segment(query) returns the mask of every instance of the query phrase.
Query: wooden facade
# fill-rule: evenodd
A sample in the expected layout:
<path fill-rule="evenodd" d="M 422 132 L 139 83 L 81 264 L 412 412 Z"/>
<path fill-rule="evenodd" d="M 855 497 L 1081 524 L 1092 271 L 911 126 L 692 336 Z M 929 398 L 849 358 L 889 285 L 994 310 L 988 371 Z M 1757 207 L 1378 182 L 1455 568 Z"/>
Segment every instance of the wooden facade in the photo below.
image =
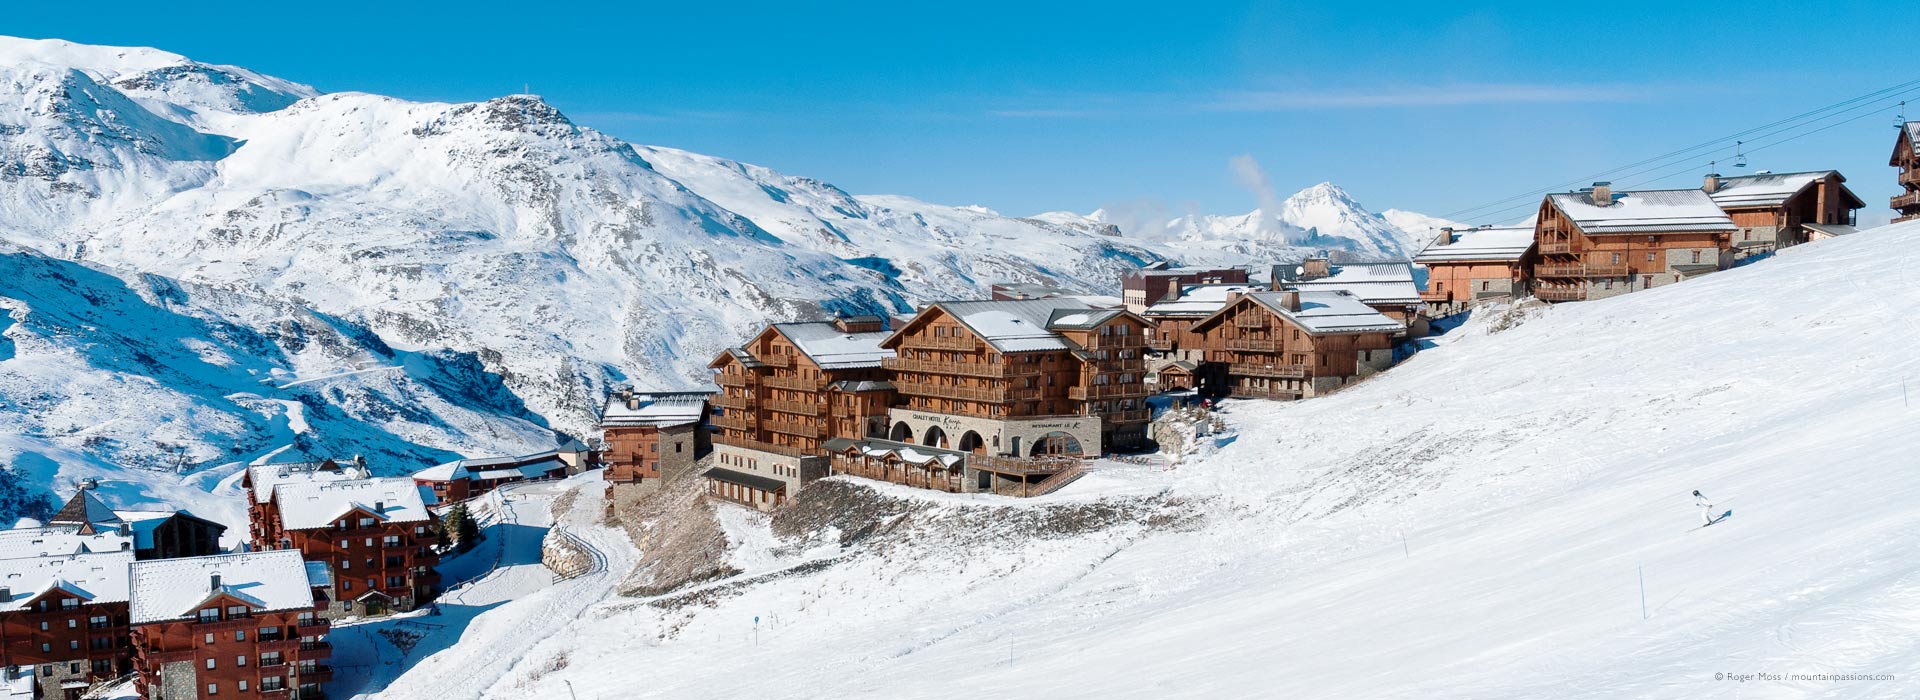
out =
<path fill-rule="evenodd" d="M 696 439 L 703 425 L 697 422 L 666 426 L 656 425 L 604 427 L 606 478 L 610 482 L 635 483 L 648 479 L 659 479 L 665 474 L 678 474 L 690 468 L 697 457 Z"/>
<path fill-rule="evenodd" d="M 1287 400 L 1316 396 L 1391 366 L 1393 337 L 1400 329 L 1397 322 L 1371 310 L 1350 295 L 1338 292 L 1266 292 L 1243 295 L 1193 327 L 1206 341 L 1210 367 L 1202 390 L 1208 394 Z"/>
<path fill-rule="evenodd" d="M 1530 227 L 1480 227 L 1471 229 L 1442 228 L 1438 236 L 1414 256 L 1414 262 L 1426 268 L 1428 276 L 1420 297 L 1433 317 L 1445 316 L 1484 302 L 1524 297 L 1529 290 L 1531 268 L 1537 261 L 1534 229 Z"/>
<path fill-rule="evenodd" d="M 1248 270 L 1237 268 L 1183 268 L 1152 267 L 1125 272 L 1122 276 L 1121 283 L 1123 304 L 1126 309 L 1138 315 L 1170 294 L 1177 295 L 1180 288 L 1186 285 L 1209 284 L 1244 284 L 1249 282 Z"/>
<path fill-rule="evenodd" d="M 192 594 L 192 609 L 157 615 L 139 597 L 178 598 L 164 594 L 154 595 L 155 584 L 141 584 L 146 573 L 136 566 L 133 615 L 141 620 L 131 630 L 132 662 L 139 697 L 159 700 L 241 698 L 252 697 L 306 699 L 325 697 L 320 687 L 333 679 L 330 622 L 321 612 L 325 606 L 324 593 L 310 589 L 306 595 L 290 596 L 288 590 L 312 585 L 297 559 L 264 572 L 277 580 L 243 578 L 242 572 L 227 568 L 224 581 L 219 574 L 199 581 L 206 595 Z M 257 557 L 273 553 L 252 553 L 203 558 L 209 560 Z M 263 601 L 257 592 L 271 588 L 277 594 Z"/>
<path fill-rule="evenodd" d="M 1741 257 L 1763 254 L 1811 240 L 1810 224 L 1850 226 L 1855 223 L 1855 212 L 1866 204 L 1845 185 L 1846 178 L 1836 171 L 1814 171 L 1795 173 L 1765 173 L 1724 178 L 1717 174 L 1707 174 L 1702 188 L 1727 214 L 1738 229 L 1731 238 L 1734 251 Z"/>
<path fill-rule="evenodd" d="M 441 556 L 432 548 L 438 543 L 438 532 L 432 522 L 386 522 L 370 511 L 356 508 L 324 528 L 284 530 L 280 541 L 270 547 L 260 543 L 262 549 L 297 549 L 308 561 L 326 562 L 334 574 L 334 594 L 341 606 L 340 613 L 372 616 L 413 609 L 430 601 L 437 594 L 441 576 L 435 569 Z"/>
<path fill-rule="evenodd" d="M 1896 180 L 1901 191 L 1890 199 L 1890 206 L 1895 212 L 1892 222 L 1897 223 L 1920 218 L 1920 122 L 1905 122 L 1900 130 L 1890 162 L 1897 170 Z"/>
<path fill-rule="evenodd" d="M 1545 301 L 1572 301 L 1603 298 L 1659 286 L 1730 267 L 1733 260 L 1732 236 L 1738 228 L 1702 190 L 1667 190 L 1615 193 L 1604 183 L 1597 183 L 1592 190 L 1580 193 L 1548 195 L 1537 212 L 1535 243 L 1541 261 L 1532 267 L 1534 296 Z M 1569 207 L 1577 209 L 1585 219 L 1568 214 Z"/>
<path fill-rule="evenodd" d="M 894 398 L 877 357 L 871 362 L 823 363 L 804 350 L 804 343 L 788 336 L 802 331 L 794 326 L 814 324 L 776 324 L 763 331 L 747 345 L 724 352 L 709 365 L 722 389 L 712 400 L 718 410 L 713 422 L 717 443 L 795 457 L 824 457 L 823 442 L 834 437 L 861 437 L 885 424 L 885 415 Z M 884 330 L 879 319 L 865 320 L 835 320 L 835 329 L 846 334 L 878 334 Z"/>
<path fill-rule="evenodd" d="M 123 572 L 116 592 L 75 587 L 48 586 L 44 591 L 21 591 L 0 587 L 3 597 L 24 597 L 23 601 L 0 614 L 0 647 L 6 667 L 32 667 L 39 698 L 76 698 L 87 685 L 116 678 L 133 671 L 133 652 Z M 126 552 L 63 556 L 79 566 L 128 567 L 134 559 Z M 90 582 L 82 585 L 99 589 Z"/>

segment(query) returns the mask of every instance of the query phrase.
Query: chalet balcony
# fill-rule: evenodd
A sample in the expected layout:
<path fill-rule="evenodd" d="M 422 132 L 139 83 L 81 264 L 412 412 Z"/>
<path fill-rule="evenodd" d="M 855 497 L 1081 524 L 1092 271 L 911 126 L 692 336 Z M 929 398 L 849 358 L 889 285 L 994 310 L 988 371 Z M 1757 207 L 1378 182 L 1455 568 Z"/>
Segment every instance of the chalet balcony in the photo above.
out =
<path fill-rule="evenodd" d="M 1175 341 L 1168 339 L 1153 338 L 1147 341 L 1146 346 L 1150 349 L 1163 352 L 1171 351 L 1175 345 Z"/>
<path fill-rule="evenodd" d="M 1231 390 L 1231 396 L 1242 398 L 1256 398 L 1274 400 L 1297 400 L 1303 397 L 1301 392 L 1281 389 L 1254 389 L 1235 387 Z"/>
<path fill-rule="evenodd" d="M 1237 363 L 1229 365 L 1228 374 L 1235 376 L 1279 378 L 1305 378 L 1311 375 L 1311 367 L 1303 364 L 1263 364 Z"/>
<path fill-rule="evenodd" d="M 762 427 L 767 430 L 776 433 L 801 437 L 814 438 L 824 437 L 827 428 L 819 422 L 811 421 L 770 421 L 763 422 Z"/>
<path fill-rule="evenodd" d="M 330 655 L 333 649 L 331 643 L 327 641 L 316 641 L 312 642 L 301 642 L 298 649 L 305 655 L 311 656 L 317 653 Z"/>
<path fill-rule="evenodd" d="M 1434 303 L 1446 303 L 1450 301 L 1450 293 L 1444 290 L 1438 291 L 1430 291 L 1422 290 L 1419 294 L 1420 298 L 1423 302 Z"/>
<path fill-rule="evenodd" d="M 966 458 L 969 466 L 1004 474 L 1050 474 L 1068 470 L 1085 464 L 1083 459 L 1072 457 L 1039 457 L 1025 458 L 988 455 L 970 455 Z"/>
<path fill-rule="evenodd" d="M 978 401 L 996 403 L 1009 401 L 1013 399 L 1010 387 L 971 387 L 920 382 L 896 382 L 897 389 L 903 394 L 935 397 L 956 400 Z M 1033 390 L 1037 396 L 1037 388 Z"/>
<path fill-rule="evenodd" d="M 1042 374 L 1039 365 L 1021 363 L 1011 364 L 998 364 L 967 362 L 949 362 L 903 358 L 883 358 L 882 367 L 887 370 L 928 374 L 966 376 L 988 378 L 1005 378 L 1015 376 Z"/>
<path fill-rule="evenodd" d="M 764 356 L 754 356 L 764 364 L 772 367 L 785 368 L 790 368 L 793 364 L 793 356 L 782 354 L 771 354 Z"/>
<path fill-rule="evenodd" d="M 1572 254 L 1573 252 L 1571 241 L 1549 241 L 1538 243 L 1538 250 L 1542 255 L 1565 254 Z"/>
<path fill-rule="evenodd" d="M 1068 388 L 1068 398 L 1080 401 L 1147 397 L 1150 392 L 1144 384 L 1137 383 L 1125 384 L 1115 384 L 1084 386 L 1076 386 Z"/>
<path fill-rule="evenodd" d="M 309 668 L 299 668 L 298 678 L 303 682 L 312 683 L 323 683 L 330 682 L 333 678 L 333 668 L 329 665 L 319 665 Z"/>
<path fill-rule="evenodd" d="M 765 408 L 772 411 L 789 414 L 812 416 L 819 416 L 823 408 L 816 402 L 806 401 L 771 400 L 764 403 Z"/>
<path fill-rule="evenodd" d="M 1112 335 L 1102 336 L 1096 335 L 1091 337 L 1086 349 L 1090 350 L 1139 348 L 1146 346 L 1146 337 L 1142 335 Z"/>
<path fill-rule="evenodd" d="M 754 430 L 758 425 L 758 420 L 752 417 L 726 416 L 716 416 L 709 419 L 710 423 L 715 426 L 739 430 Z"/>
<path fill-rule="evenodd" d="M 823 389 L 826 383 L 824 379 L 797 377 L 768 376 L 762 382 L 766 387 L 807 392 L 817 392 Z"/>
<path fill-rule="evenodd" d="M 1582 301 L 1587 299 L 1587 293 L 1584 287 L 1541 287 L 1534 290 L 1533 294 L 1536 298 L 1546 301 Z"/>
<path fill-rule="evenodd" d="M 716 443 L 734 446 L 747 449 L 794 457 L 803 457 L 814 456 L 815 451 L 802 449 L 797 447 L 782 445 L 744 438 L 722 436 L 713 437 Z"/>
<path fill-rule="evenodd" d="M 1898 180 L 1900 184 L 1920 184 L 1920 168 L 1913 168 L 1904 170 L 1899 173 Z"/>
<path fill-rule="evenodd" d="M 1536 277 L 1547 278 L 1615 277 L 1623 277 L 1631 274 L 1626 264 L 1541 264 L 1534 267 Z"/>
<path fill-rule="evenodd" d="M 754 397 L 742 395 L 738 396 L 723 394 L 715 394 L 710 399 L 710 403 L 715 406 L 730 408 L 739 408 L 743 409 L 752 407 L 754 401 Z"/>
<path fill-rule="evenodd" d="M 1916 190 L 1897 195 L 1890 198 L 1890 208 L 1899 209 L 1920 206 L 1920 190 Z"/>
<path fill-rule="evenodd" d="M 1230 338 L 1224 340 L 1224 348 L 1228 350 L 1250 352 L 1280 352 L 1281 341 L 1274 339 L 1246 338 Z"/>
<path fill-rule="evenodd" d="M 1233 325 L 1240 328 L 1265 328 L 1269 327 L 1270 322 L 1268 318 L 1265 314 L 1254 313 L 1236 315 Z"/>
<path fill-rule="evenodd" d="M 979 342 L 971 337 L 939 337 L 928 335 L 905 336 L 902 340 L 902 346 L 909 348 L 967 351 L 978 350 Z"/>
<path fill-rule="evenodd" d="M 746 387 L 751 386 L 755 383 L 756 375 L 748 373 L 721 373 L 716 376 L 716 381 L 719 385 L 727 387 Z"/>
<path fill-rule="evenodd" d="M 1108 422 L 1120 424 L 1146 422 L 1151 419 L 1151 411 L 1147 409 L 1132 410 L 1111 412 L 1104 414 L 1103 419 Z"/>

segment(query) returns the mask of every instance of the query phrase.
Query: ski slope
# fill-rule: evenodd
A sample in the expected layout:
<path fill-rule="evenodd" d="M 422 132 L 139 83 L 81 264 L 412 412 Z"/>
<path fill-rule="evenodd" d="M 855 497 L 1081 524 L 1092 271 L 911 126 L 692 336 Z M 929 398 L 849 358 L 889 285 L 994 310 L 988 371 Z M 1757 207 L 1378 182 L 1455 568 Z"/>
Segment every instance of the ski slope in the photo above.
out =
<path fill-rule="evenodd" d="M 541 654 L 564 648 L 571 663 L 536 675 L 518 668 L 481 697 L 717 697 L 920 698 L 974 697 L 1685 698 L 1911 697 L 1920 690 L 1920 481 L 1920 409 L 1902 389 L 1920 388 L 1920 330 L 1899 311 L 1919 304 L 1920 223 L 1804 246 L 1752 265 L 1647 293 L 1535 311 L 1523 322 L 1479 317 L 1382 377 L 1326 398 L 1289 404 L 1233 401 L 1224 410 L 1235 428 L 1211 451 L 1174 468 L 1108 467 L 1050 497 L 1023 502 L 877 489 L 921 506 L 885 537 L 846 545 L 828 565 L 733 588 L 692 605 L 606 604 L 548 637 Z M 1091 503 L 1188 519 L 1122 518 L 1069 536 L 1017 535 L 1011 523 Z M 815 560 L 839 538 L 829 533 L 768 549 L 766 557 Z M 1689 492 L 1700 488 L 1731 516 L 1703 529 Z M 732 519 L 740 543 L 771 539 L 760 519 Z M 1866 675 L 1843 681 L 1794 680 L 1786 674 Z"/>

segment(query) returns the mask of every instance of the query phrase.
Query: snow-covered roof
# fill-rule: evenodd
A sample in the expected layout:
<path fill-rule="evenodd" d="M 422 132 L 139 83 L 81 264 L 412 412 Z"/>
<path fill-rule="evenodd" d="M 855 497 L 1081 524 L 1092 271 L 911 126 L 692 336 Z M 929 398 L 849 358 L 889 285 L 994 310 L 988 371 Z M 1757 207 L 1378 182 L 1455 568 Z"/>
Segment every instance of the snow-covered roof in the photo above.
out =
<path fill-rule="evenodd" d="M 1251 299 L 1293 322 L 1313 335 L 1344 333 L 1398 331 L 1405 328 L 1403 324 L 1374 310 L 1357 297 L 1344 291 L 1300 291 L 1300 311 L 1287 310 L 1284 300 L 1285 292 L 1263 292 L 1247 295 Z"/>
<path fill-rule="evenodd" d="M 1803 226 L 1809 229 L 1832 236 L 1843 236 L 1856 233 L 1860 230 L 1854 226 L 1842 224 L 1830 224 L 1804 223 Z"/>
<path fill-rule="evenodd" d="M 1072 329 L 1079 330 L 1095 328 L 1126 312 L 1121 309 L 1110 309 L 1056 309 L 1050 317 L 1047 326 L 1052 330 Z"/>
<path fill-rule="evenodd" d="M 1531 226 L 1512 226 L 1508 227 L 1486 227 L 1454 231 L 1452 244 L 1437 245 L 1437 240 L 1431 242 L 1412 258 L 1414 262 L 1423 264 L 1438 262 L 1467 261 L 1493 261 L 1508 262 L 1517 261 L 1535 245 L 1535 228 Z"/>
<path fill-rule="evenodd" d="M 1916 155 L 1920 155 L 1920 121 L 1911 121 L 1903 123 L 1903 126 L 1909 147 Z"/>
<path fill-rule="evenodd" d="M 702 473 L 705 478 L 769 492 L 776 492 L 785 487 L 786 483 L 775 478 L 744 472 L 724 468 L 714 467 Z"/>
<path fill-rule="evenodd" d="M 1694 232 L 1730 232 L 1738 229 L 1717 203 L 1700 189 L 1617 192 L 1612 194 L 1613 204 L 1604 207 L 1594 205 L 1590 193 L 1562 193 L 1549 195 L 1549 200 L 1586 235 L 1679 233 Z"/>
<path fill-rule="evenodd" d="M 924 466 L 935 462 L 947 468 L 964 462 L 967 452 L 957 451 L 880 439 L 857 440 L 838 438 L 827 442 L 823 446 L 826 450 L 837 453 L 846 451 L 850 447 L 855 447 L 866 457 L 881 458 L 891 454 L 909 463 Z"/>
<path fill-rule="evenodd" d="M 412 474 L 411 478 L 421 481 L 451 481 L 462 480 L 470 478 L 471 474 L 464 464 L 464 460 L 456 460 L 420 470 Z"/>
<path fill-rule="evenodd" d="M 1723 208 L 1764 207 L 1777 207 L 1823 178 L 1835 179 L 1840 176 L 1835 170 L 1790 173 L 1766 173 L 1722 178 L 1718 189 L 1710 195 L 1711 199 Z"/>
<path fill-rule="evenodd" d="M 818 322 L 776 323 L 772 327 L 823 370 L 853 369 L 878 367 L 883 359 L 894 357 L 894 353 L 879 346 L 891 333 L 887 331 L 849 333 L 842 331 L 831 321 Z"/>
<path fill-rule="evenodd" d="M 59 524 L 37 527 L 16 528 L 0 531 L 0 559 L 9 559 L 64 555 L 88 552 L 113 552 L 134 547 L 133 536 L 120 534 L 117 527 L 97 529 L 94 534 L 84 534 L 79 532 L 81 526 L 73 524 Z"/>
<path fill-rule="evenodd" d="M 117 602 L 128 600 L 128 565 L 134 562 L 134 553 L 129 550 L 55 556 L 0 560 L 0 585 L 7 588 L 8 596 L 0 602 L 0 611 L 23 609 L 32 600 L 57 587 L 94 603 Z"/>
<path fill-rule="evenodd" d="M 508 479 L 535 479 L 543 477 L 557 469 L 562 469 L 567 465 L 555 458 L 545 460 L 514 464 L 472 471 L 473 478 L 481 481 Z"/>
<path fill-rule="evenodd" d="M 955 318 L 983 340 L 1000 352 L 1022 352 L 1072 349 L 1072 345 L 1061 335 L 1047 327 L 1057 310 L 1095 310 L 1093 306 L 1076 299 L 1052 298 L 1043 299 L 992 301 L 953 301 L 939 302 L 934 305 Z"/>
<path fill-rule="evenodd" d="M 842 391 L 853 392 L 886 391 L 891 391 L 897 388 L 892 382 L 883 380 L 843 380 L 834 382 L 831 386 Z"/>
<path fill-rule="evenodd" d="M 222 594 L 240 600 L 260 612 L 310 609 L 314 603 L 307 564 L 297 550 L 274 550 L 254 552 L 133 562 L 131 568 L 130 622 L 135 625 L 194 617 L 203 604 Z M 217 575 L 218 587 L 213 584 Z"/>
<path fill-rule="evenodd" d="M 274 498 L 277 503 L 282 528 L 290 530 L 323 529 L 355 509 L 376 514 L 385 522 L 415 522 L 430 518 L 412 478 L 381 478 L 328 482 L 287 483 L 276 486 Z"/>
<path fill-rule="evenodd" d="M 618 393 L 610 394 L 603 407 L 600 422 L 602 426 L 653 426 L 666 427 L 698 422 L 707 410 L 707 400 L 712 394 L 708 392 L 637 392 L 631 395 L 634 400 L 630 402 Z"/>
<path fill-rule="evenodd" d="M 1265 290 L 1264 285 L 1245 283 L 1228 283 L 1224 284 L 1205 284 L 1183 285 L 1180 297 L 1176 300 L 1163 299 L 1144 310 L 1143 315 L 1152 318 L 1179 318 L 1183 317 L 1200 318 L 1212 314 L 1224 306 L 1229 296 L 1235 293 L 1246 293 Z"/>
<path fill-rule="evenodd" d="M 276 486 L 286 483 L 325 482 L 367 478 L 370 474 L 351 463 L 338 463 L 329 460 L 317 462 L 272 463 L 249 465 L 248 470 L 256 502 L 264 503 L 270 500 Z"/>
<path fill-rule="evenodd" d="M 1309 280 L 1296 280 L 1283 283 L 1285 288 L 1316 291 L 1346 291 L 1367 304 L 1416 304 L 1420 302 L 1419 289 L 1415 282 L 1411 264 L 1403 262 L 1377 262 L 1373 263 L 1345 263 L 1331 267 L 1328 276 Z"/>
<path fill-rule="evenodd" d="M 92 493 L 92 489 L 84 488 L 75 493 L 49 520 L 49 524 L 82 524 L 86 523 L 101 524 L 116 524 L 120 522 L 119 518 L 109 506 Z"/>

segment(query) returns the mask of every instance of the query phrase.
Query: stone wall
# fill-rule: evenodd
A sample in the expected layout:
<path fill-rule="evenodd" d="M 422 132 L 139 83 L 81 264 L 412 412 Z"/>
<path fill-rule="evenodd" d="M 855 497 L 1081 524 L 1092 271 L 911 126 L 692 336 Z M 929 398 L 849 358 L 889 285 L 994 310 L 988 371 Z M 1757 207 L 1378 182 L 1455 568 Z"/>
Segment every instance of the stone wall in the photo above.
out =
<path fill-rule="evenodd" d="M 937 413 L 910 409 L 895 408 L 889 413 L 894 426 L 905 424 L 912 432 L 914 444 L 926 444 L 924 438 L 929 428 L 937 426 L 947 435 L 947 449 L 958 449 L 962 438 L 968 431 L 979 435 L 988 454 L 1026 456 L 1041 437 L 1054 432 L 1067 433 L 1078 441 L 1087 456 L 1097 456 L 1103 452 L 1101 420 L 1098 416 L 1063 416 L 1009 419 L 998 419 Z"/>

